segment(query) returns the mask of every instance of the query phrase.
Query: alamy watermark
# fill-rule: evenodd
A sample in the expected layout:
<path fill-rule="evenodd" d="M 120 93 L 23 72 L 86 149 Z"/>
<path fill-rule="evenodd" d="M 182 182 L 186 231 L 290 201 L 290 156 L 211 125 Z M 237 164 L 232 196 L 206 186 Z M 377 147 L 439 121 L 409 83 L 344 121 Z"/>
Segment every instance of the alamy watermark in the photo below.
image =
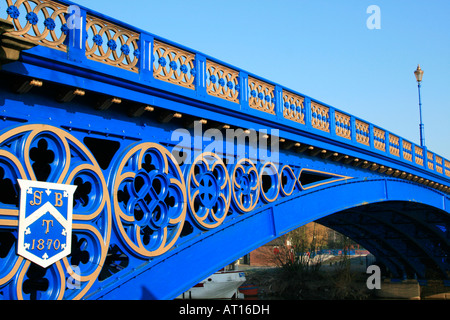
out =
<path fill-rule="evenodd" d="M 367 269 L 366 274 L 371 274 L 368 278 L 366 282 L 367 288 L 371 290 L 376 289 L 381 289 L 381 271 L 379 266 L 375 265 L 370 265 Z"/>
<path fill-rule="evenodd" d="M 73 272 L 68 274 L 68 277 L 66 281 L 66 287 L 70 290 L 80 289 L 81 287 L 81 271 L 79 267 L 80 266 L 72 265 L 70 267 Z"/>
<path fill-rule="evenodd" d="M 67 9 L 68 16 L 67 19 L 67 28 L 71 30 L 75 30 L 74 29 L 78 30 L 82 28 L 81 10 L 79 6 L 75 5 L 70 5 Z"/>
<path fill-rule="evenodd" d="M 189 164 L 201 154 L 210 152 L 221 156 L 227 160 L 227 164 L 233 164 L 242 158 L 248 158 L 262 163 L 271 162 L 276 166 L 279 162 L 279 129 L 262 129 L 258 130 L 226 127 L 221 129 L 211 128 L 203 131 L 203 123 L 195 120 L 193 132 L 183 128 L 172 131 L 171 141 L 177 144 L 172 148 L 172 154 L 179 164 Z"/>
<path fill-rule="evenodd" d="M 376 29 L 381 29 L 381 11 L 379 6 L 375 5 L 371 5 L 367 8 L 366 13 L 371 15 L 367 18 L 366 23 L 367 28 L 371 30 Z"/>

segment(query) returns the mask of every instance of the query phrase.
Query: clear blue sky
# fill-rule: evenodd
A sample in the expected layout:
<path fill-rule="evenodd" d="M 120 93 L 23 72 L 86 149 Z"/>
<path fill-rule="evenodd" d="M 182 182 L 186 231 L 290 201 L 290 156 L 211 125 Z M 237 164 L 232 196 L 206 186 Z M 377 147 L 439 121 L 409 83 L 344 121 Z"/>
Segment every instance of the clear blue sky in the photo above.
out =
<path fill-rule="evenodd" d="M 413 73 L 419 62 L 425 73 L 421 87 L 426 145 L 430 150 L 450 159 L 450 18 L 450 1 L 446 0 L 277 0 L 230 0 L 226 1 L 202 0 L 166 0 L 162 1 L 134 0 L 125 2 L 116 0 L 72 0 L 79 4 L 214 57 L 240 68 L 322 101 L 382 127 L 419 145 L 419 116 L 417 84 Z M 380 9 L 381 29 L 367 29 L 366 22 L 371 15 L 365 11 L 370 5 L 377 5 Z"/>

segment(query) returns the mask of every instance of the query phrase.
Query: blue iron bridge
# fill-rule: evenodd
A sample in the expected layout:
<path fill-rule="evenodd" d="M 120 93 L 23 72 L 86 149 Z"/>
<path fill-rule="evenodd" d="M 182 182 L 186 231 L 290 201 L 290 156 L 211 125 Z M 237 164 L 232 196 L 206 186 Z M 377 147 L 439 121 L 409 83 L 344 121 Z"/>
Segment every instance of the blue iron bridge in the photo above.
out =
<path fill-rule="evenodd" d="M 0 299 L 172 299 L 224 266 L 266 243 L 311 221 L 315 221 L 343 233 L 373 253 L 386 276 L 392 279 L 417 279 L 423 286 L 431 279 L 449 284 L 450 270 L 450 161 L 424 147 L 337 108 L 199 52 L 67 1 L 33 0 L 0 0 L 0 235 Z"/>

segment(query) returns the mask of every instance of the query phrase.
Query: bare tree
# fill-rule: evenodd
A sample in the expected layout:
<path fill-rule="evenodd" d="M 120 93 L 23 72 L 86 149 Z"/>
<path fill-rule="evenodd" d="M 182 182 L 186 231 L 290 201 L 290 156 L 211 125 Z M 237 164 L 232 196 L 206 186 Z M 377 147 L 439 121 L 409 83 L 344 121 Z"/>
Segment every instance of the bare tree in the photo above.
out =
<path fill-rule="evenodd" d="M 316 228 L 316 224 L 312 223 L 301 227 L 281 237 L 280 246 L 274 253 L 273 259 L 278 266 L 289 272 L 298 273 L 306 273 L 319 270 L 322 262 L 316 257 L 315 252 L 325 244 L 327 236 L 326 230 L 322 228 Z"/>

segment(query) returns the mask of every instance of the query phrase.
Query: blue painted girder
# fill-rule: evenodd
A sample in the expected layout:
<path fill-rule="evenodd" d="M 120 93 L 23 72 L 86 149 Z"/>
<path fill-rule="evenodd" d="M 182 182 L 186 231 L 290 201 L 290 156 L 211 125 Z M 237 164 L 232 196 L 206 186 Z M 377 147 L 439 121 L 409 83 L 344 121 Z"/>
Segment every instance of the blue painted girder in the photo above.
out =
<path fill-rule="evenodd" d="M 413 207 L 415 203 L 407 196 L 419 191 L 421 187 L 417 185 L 389 179 L 340 184 L 322 189 L 303 193 L 274 205 L 270 208 L 239 217 L 235 222 L 227 223 L 216 231 L 205 235 L 204 239 L 194 240 L 196 245 L 181 246 L 175 249 L 161 264 L 157 264 L 141 274 L 138 278 L 127 279 L 120 290 L 114 290 L 109 293 L 99 293 L 93 296 L 97 298 L 117 299 L 126 291 L 131 299 L 150 298 L 169 299 L 174 297 L 219 268 L 239 257 L 244 253 L 256 248 L 280 235 L 308 222 L 327 216 L 333 218 L 332 213 L 338 212 L 350 207 L 356 212 L 359 208 L 363 212 L 365 207 L 370 203 L 379 203 L 381 207 L 385 201 L 390 199 L 384 195 L 387 188 L 405 188 L 411 191 L 404 195 L 404 200 Z M 373 244 L 375 254 L 380 253 L 380 260 L 385 262 L 395 276 L 402 278 L 406 275 L 421 276 L 423 272 L 422 262 L 412 255 L 399 255 L 393 246 L 391 251 L 376 237 L 371 237 L 365 243 L 362 238 L 362 243 Z M 316 210 L 321 207 L 327 207 L 314 200 L 322 197 L 327 198 L 328 194 L 334 194 L 333 199 L 340 199 L 329 203 L 327 210 Z M 383 194 L 375 195 L 370 191 L 366 195 L 364 185 L 370 185 L 366 190 L 375 190 L 378 184 L 380 192 L 384 189 Z M 191 265 L 183 267 L 181 273 L 178 268 L 184 259 L 196 262 Z M 357 228 L 346 229 L 337 227 L 337 229 L 352 236 Z M 336 197 L 336 193 L 341 195 L 340 188 L 344 195 L 346 191 L 352 191 L 354 197 Z M 367 199 L 368 194 L 373 194 L 373 200 L 359 202 L 363 197 Z M 175 289 L 179 283 L 186 283 L 183 287 Z M 139 283 L 141 290 L 132 291 Z M 213 249 L 216 243 L 222 249 L 218 250 Z M 448 272 L 448 264 L 444 269 Z M 256 237 L 261 241 L 255 242 Z"/>
<path fill-rule="evenodd" d="M 335 226 L 344 233 L 359 239 L 397 276 L 428 278 L 430 271 L 442 279 L 448 279 L 449 200 L 448 189 L 450 179 L 444 163 L 438 164 L 438 155 L 424 151 L 423 164 L 406 159 L 401 138 L 398 143 L 388 141 L 389 132 L 380 128 L 386 135 L 384 152 L 374 147 L 381 138 L 375 136 L 374 125 L 350 115 L 348 124 L 341 127 L 334 115 L 341 110 L 198 52 L 83 7 L 79 7 L 83 23 L 92 17 L 102 19 L 108 29 L 117 26 L 138 35 L 139 54 L 137 70 L 132 71 L 88 58 L 86 53 L 87 45 L 94 40 L 100 48 L 100 39 L 90 39 L 86 29 L 67 29 L 66 51 L 40 45 L 21 53 L 19 61 L 2 66 L 0 77 L 1 152 L 0 167 L 2 185 L 7 191 L 0 201 L 0 226 L 2 246 L 0 269 L 0 293 L 6 299 L 171 299 L 215 271 L 261 245 L 308 222 L 318 220 Z M 193 160 L 207 146 L 195 144 L 206 128 L 225 126 L 234 128 L 266 130 L 272 141 L 280 142 L 277 168 L 290 167 L 278 177 L 253 179 L 240 176 L 239 182 L 257 183 L 259 187 L 252 191 L 243 187 L 246 206 L 234 198 L 221 216 L 204 219 L 196 213 L 195 204 L 189 207 L 192 194 L 184 197 L 183 191 L 189 194 L 191 165 L 185 162 L 175 163 L 169 155 L 178 142 L 172 133 L 183 128 L 191 137 L 185 145 Z M 52 181 L 60 179 L 78 186 L 74 208 L 76 217 L 72 255 L 62 262 L 42 271 L 15 256 L 18 190 L 14 183 L 20 175 L 24 178 Z M 156 40 L 195 55 L 195 86 L 191 88 L 156 79 L 152 68 L 156 62 L 154 48 Z M 233 102 L 209 94 L 205 84 L 213 78 L 208 77 L 206 66 L 208 61 L 237 71 L 239 99 Z M 270 113 L 250 107 L 249 100 L 256 96 L 269 102 L 271 97 L 248 87 L 252 77 L 273 87 L 275 109 Z M 285 91 L 304 98 L 304 124 L 284 118 L 284 110 L 293 106 L 282 102 Z M 212 206 L 216 195 L 212 173 L 203 176 L 197 189 L 209 197 L 200 202 L 205 206 Z M 218 162 L 238 156 L 254 160 L 258 171 L 264 164 L 254 156 L 260 149 L 248 148 L 238 154 L 216 152 L 214 157 Z M 70 263 L 83 274 L 81 287 L 68 290 L 61 284 L 69 280 Z M 32 12 L 18 12 L 30 24 L 44 24 L 48 30 L 52 21 L 44 21 Z M 235 183 L 234 166 L 224 161 L 219 175 Z M 18 14 L 8 1 L 8 10 L 0 10 L 0 17 L 11 19 Z M 329 116 L 312 111 L 314 102 L 328 108 Z M 326 122 L 329 131 L 313 128 L 312 120 Z M 197 134 L 194 120 L 207 120 L 208 124 Z M 338 126 L 352 132 L 347 140 L 337 134 Z M 115 213 L 126 207 L 128 215 L 124 224 Z M 356 120 L 368 124 L 367 132 L 356 128 Z M 170 229 L 159 228 L 170 221 L 164 211 L 171 211 Z M 166 61 L 170 69 L 179 69 L 175 61 Z M 358 134 L 369 140 L 367 144 L 356 141 Z M 43 0 L 42 11 L 55 3 Z M 136 154 L 148 150 L 141 162 Z M 80 90 L 85 94 L 77 97 L 73 90 Z M 70 1 L 56 1 L 63 5 L 72 5 Z M 391 147 L 399 152 L 397 156 L 391 153 Z M 22 11 L 30 10 L 25 6 L 19 6 Z M 40 84 L 31 87 L 30 80 Z M 134 172 L 138 178 L 132 181 Z"/>

